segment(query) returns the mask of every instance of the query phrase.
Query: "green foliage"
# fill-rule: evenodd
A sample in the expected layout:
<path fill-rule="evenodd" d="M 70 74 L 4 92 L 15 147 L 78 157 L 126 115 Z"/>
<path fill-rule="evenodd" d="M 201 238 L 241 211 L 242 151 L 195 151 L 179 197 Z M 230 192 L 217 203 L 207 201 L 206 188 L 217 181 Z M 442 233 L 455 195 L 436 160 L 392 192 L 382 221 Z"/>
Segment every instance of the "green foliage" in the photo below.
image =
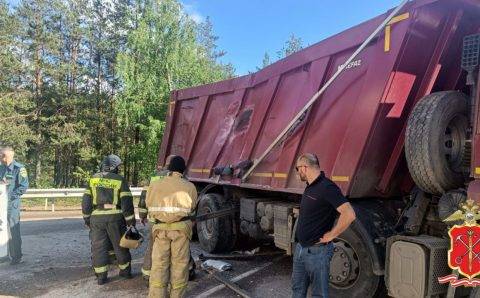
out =
<path fill-rule="evenodd" d="M 22 158 L 26 158 L 26 149 L 28 145 L 35 141 L 35 136 L 30 128 L 28 124 L 27 119 L 35 116 L 30 113 L 32 105 L 29 99 L 28 93 L 16 93 L 0 92 L 0 99 L 1 104 L 0 115 L 0 137 L 1 143 L 8 145 L 13 145 L 17 148 L 16 153 Z"/>
<path fill-rule="evenodd" d="M 21 0 L 16 9 L 10 9 L 4 0 L 0 0 L 0 120 L 0 143 L 7 143 L 15 148 L 21 162 L 26 163 L 33 187 L 64 187 L 84 185 L 89 176 L 96 171 L 103 156 L 114 152 L 124 159 L 124 173 L 133 185 L 148 178 L 155 167 L 157 154 L 163 134 L 171 90 L 222 80 L 234 76 L 233 66 L 219 63 L 218 59 L 225 54 L 216 47 L 217 38 L 213 33 L 210 19 L 197 25 L 186 13 L 178 0 Z"/>
<path fill-rule="evenodd" d="M 303 42 L 301 38 L 297 37 L 293 34 L 291 34 L 289 38 L 285 43 L 283 47 L 278 51 L 276 52 L 277 54 L 277 60 L 283 59 L 284 58 L 290 55 L 303 49 Z M 268 66 L 269 65 L 275 62 L 276 61 L 272 61 L 270 55 L 266 51 L 262 60 L 262 66 L 260 67 L 257 66 L 256 69 L 257 71 Z"/>
<path fill-rule="evenodd" d="M 208 18 L 204 24 L 198 25 L 187 15 L 183 11 L 181 4 L 174 0 L 159 0 L 145 3 L 142 14 L 139 18 L 135 29 L 128 34 L 125 50 L 118 57 L 118 69 L 123 85 L 123 89 L 116 97 L 115 109 L 119 126 L 124 143 L 125 170 L 127 175 L 131 177 L 134 184 L 149 177 L 156 167 L 156 157 L 165 126 L 165 118 L 169 103 L 170 94 L 172 90 L 213 82 L 233 76 L 232 67 L 216 63 L 219 57 L 223 56 L 224 52 L 218 51 L 215 43 L 218 38 L 212 34 L 212 24 Z"/>
<path fill-rule="evenodd" d="M 301 38 L 297 37 L 293 34 L 291 34 L 289 38 L 285 43 L 285 44 L 281 50 L 277 51 L 278 60 L 286 57 L 296 52 L 297 52 L 303 48 L 303 42 Z"/>

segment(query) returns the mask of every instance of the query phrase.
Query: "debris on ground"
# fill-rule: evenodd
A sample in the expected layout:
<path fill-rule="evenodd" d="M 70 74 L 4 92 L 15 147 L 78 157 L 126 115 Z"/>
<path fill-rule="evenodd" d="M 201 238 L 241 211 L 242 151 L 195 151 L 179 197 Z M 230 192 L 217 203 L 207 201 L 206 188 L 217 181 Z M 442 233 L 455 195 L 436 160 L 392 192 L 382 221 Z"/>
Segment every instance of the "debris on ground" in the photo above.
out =
<path fill-rule="evenodd" d="M 206 260 L 208 261 L 204 261 L 201 266 L 202 266 L 203 269 L 215 269 L 220 272 L 230 270 L 232 269 L 232 265 L 226 262 L 221 261 L 217 260 Z"/>

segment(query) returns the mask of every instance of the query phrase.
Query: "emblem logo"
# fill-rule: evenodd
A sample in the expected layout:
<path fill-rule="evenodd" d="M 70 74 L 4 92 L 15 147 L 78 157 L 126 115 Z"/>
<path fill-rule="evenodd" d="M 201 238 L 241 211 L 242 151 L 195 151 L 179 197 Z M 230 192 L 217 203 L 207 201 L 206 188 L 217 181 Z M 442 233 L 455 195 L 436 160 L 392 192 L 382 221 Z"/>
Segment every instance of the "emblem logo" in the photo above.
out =
<path fill-rule="evenodd" d="M 451 269 L 466 277 L 465 279 L 458 279 L 457 274 L 454 274 L 438 278 L 439 283 L 450 283 L 452 287 L 463 286 L 476 286 L 480 285 L 480 279 L 474 279 L 480 272 L 480 226 L 475 222 L 480 218 L 479 207 L 473 200 L 469 199 L 462 207 L 463 210 L 458 210 L 447 218 L 445 222 L 464 222 L 461 224 L 456 224 L 449 230 L 450 242 L 450 249 L 448 252 L 448 264 Z"/>

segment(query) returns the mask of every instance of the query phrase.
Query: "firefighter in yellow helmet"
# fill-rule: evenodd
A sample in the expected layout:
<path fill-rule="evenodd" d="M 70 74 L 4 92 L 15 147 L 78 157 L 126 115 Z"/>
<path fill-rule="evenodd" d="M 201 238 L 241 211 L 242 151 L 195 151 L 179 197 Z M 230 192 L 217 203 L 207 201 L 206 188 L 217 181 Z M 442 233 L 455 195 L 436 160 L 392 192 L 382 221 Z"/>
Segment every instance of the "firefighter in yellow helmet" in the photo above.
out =
<path fill-rule="evenodd" d="M 123 177 L 118 174 L 118 168 L 121 164 L 121 159 L 117 156 L 112 154 L 108 156 L 103 160 L 100 172 L 96 174 L 90 179 L 82 200 L 82 210 L 85 223 L 90 229 L 92 260 L 93 266 L 99 286 L 103 284 L 107 281 L 108 264 L 110 263 L 109 256 L 109 248 L 113 246 L 120 271 L 119 275 L 124 278 L 131 278 L 131 256 L 128 249 L 120 247 L 119 243 L 121 238 L 127 229 L 127 225 L 135 225 L 135 218 L 132 194 L 126 181 Z"/>
<path fill-rule="evenodd" d="M 149 286 L 149 297 L 183 297 L 187 288 L 190 254 L 190 242 L 192 234 L 192 222 L 188 217 L 194 212 L 197 201 L 197 192 L 195 186 L 182 177 L 186 167 L 184 159 L 179 156 L 173 156 L 168 167 L 170 174 L 162 179 L 154 182 L 148 188 L 146 201 L 149 217 L 156 221 L 152 229 L 154 241 L 152 255 L 152 267 Z"/>

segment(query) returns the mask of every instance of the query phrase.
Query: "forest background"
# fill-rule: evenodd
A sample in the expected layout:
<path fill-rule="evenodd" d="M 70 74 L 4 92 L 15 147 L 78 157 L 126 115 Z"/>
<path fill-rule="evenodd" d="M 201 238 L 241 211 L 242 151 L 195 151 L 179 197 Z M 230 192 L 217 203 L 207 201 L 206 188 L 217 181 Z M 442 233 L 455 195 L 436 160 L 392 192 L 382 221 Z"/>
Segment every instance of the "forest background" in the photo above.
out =
<path fill-rule="evenodd" d="M 165 118 L 171 90 L 200 85 L 235 77 L 233 65 L 219 62 L 225 52 L 218 49 L 211 19 L 196 23 L 186 12 L 181 2 L 173 0 L 22 0 L 13 8 L 4 0 L 0 0 L 0 145 L 9 145 L 15 149 L 18 161 L 26 165 L 32 188 L 83 186 L 89 177 L 98 170 L 99 164 L 106 154 L 117 153 L 123 160 L 122 172 L 132 186 L 143 185 L 155 171 L 157 155 L 165 126 Z M 292 35 L 277 53 L 277 59 L 283 58 L 302 48 L 302 40 Z M 274 62 L 266 53 L 261 68 Z"/>

